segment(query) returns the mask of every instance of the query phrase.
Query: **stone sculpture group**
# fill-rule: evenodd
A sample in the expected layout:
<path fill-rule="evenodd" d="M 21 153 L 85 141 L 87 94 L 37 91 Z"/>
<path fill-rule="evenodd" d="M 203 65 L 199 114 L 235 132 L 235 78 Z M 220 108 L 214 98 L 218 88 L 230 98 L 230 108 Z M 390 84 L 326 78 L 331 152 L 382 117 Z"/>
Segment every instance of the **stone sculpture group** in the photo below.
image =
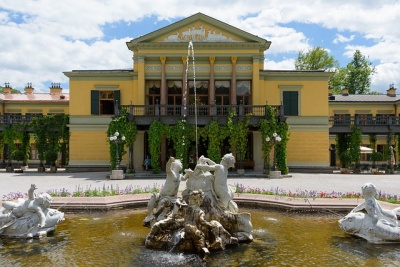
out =
<path fill-rule="evenodd" d="M 356 207 L 346 216 L 339 220 L 339 224 L 340 228 L 350 235 L 354 235 L 362 238 L 371 243 L 400 243 L 400 208 L 396 208 L 391 210 L 382 208 L 376 198 L 378 192 L 375 186 L 370 183 L 366 183 L 361 187 L 362 191 L 362 195 L 366 201 Z"/>
<path fill-rule="evenodd" d="M 0 210 L 0 236 L 10 237 L 27 238 L 45 236 L 49 232 L 54 231 L 58 223 L 64 220 L 64 213 L 49 207 L 52 201 L 52 197 L 46 193 L 42 193 L 35 197 L 34 192 L 37 188 L 33 183 L 28 191 L 28 199 L 26 200 L 21 198 L 16 201 L 18 202 L 10 201 L 4 201 Z"/>
<path fill-rule="evenodd" d="M 232 199 L 236 188 L 227 184 L 228 169 L 235 166 L 235 157 L 231 154 L 225 154 L 219 164 L 203 156 L 200 157 L 194 170 L 186 169 L 185 174 L 181 174 L 182 164 L 180 160 L 170 157 L 166 167 L 167 175 L 165 184 L 159 193 L 153 195 L 148 204 L 148 215 L 143 221 L 143 225 L 152 228 L 145 241 L 146 247 L 154 249 L 165 249 L 181 251 L 194 251 L 205 259 L 210 256 L 210 250 L 222 250 L 228 245 L 236 245 L 240 242 L 253 240 L 251 218 L 249 213 L 240 213 L 237 205 Z M 186 181 L 186 188 L 182 193 L 182 197 L 177 197 L 180 181 Z"/>

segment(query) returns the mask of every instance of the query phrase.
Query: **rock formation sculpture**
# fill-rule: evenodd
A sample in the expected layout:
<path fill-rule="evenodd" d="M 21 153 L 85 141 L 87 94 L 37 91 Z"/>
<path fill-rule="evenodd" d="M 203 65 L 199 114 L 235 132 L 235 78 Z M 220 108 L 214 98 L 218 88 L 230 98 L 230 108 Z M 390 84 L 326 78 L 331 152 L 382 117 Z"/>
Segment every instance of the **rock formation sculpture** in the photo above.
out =
<path fill-rule="evenodd" d="M 252 230 L 251 217 L 249 213 L 239 213 L 237 205 L 233 200 L 234 187 L 227 185 L 228 169 L 234 166 L 235 160 L 233 154 L 226 154 L 218 164 L 207 158 L 201 156 L 194 170 L 189 169 L 185 170 L 185 175 L 178 174 L 182 166 L 173 169 L 173 180 L 167 172 L 167 180 L 159 195 L 155 195 L 148 203 L 149 213 L 142 224 L 152 228 L 145 241 L 146 247 L 154 249 L 162 249 L 182 251 L 191 251 L 196 253 L 206 260 L 210 256 L 210 251 L 224 249 L 228 245 L 235 245 L 243 241 L 252 241 Z M 178 181 L 186 181 L 186 188 L 182 193 L 182 198 L 176 196 L 177 190 L 171 196 L 161 195 L 165 187 L 169 188 L 172 183 L 175 189 L 179 187 Z M 153 204 L 154 201 L 161 203 L 165 198 L 170 199 L 163 209 L 167 206 L 167 212 L 160 217 L 159 204 Z M 175 162 L 174 157 L 169 160 Z"/>

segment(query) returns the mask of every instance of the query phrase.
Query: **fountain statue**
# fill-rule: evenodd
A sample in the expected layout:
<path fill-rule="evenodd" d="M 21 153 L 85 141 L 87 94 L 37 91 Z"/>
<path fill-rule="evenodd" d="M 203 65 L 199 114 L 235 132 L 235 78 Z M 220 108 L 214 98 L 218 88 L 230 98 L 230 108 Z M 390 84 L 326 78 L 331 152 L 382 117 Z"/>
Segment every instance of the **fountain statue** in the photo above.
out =
<path fill-rule="evenodd" d="M 195 252 L 206 261 L 210 254 L 210 250 L 222 250 L 228 245 L 236 245 L 240 242 L 252 241 L 252 230 L 251 217 L 249 213 L 240 213 L 237 205 L 233 200 L 234 187 L 227 185 L 228 168 L 235 166 L 235 157 L 231 154 L 226 154 L 218 164 L 203 156 L 200 157 L 194 170 L 186 169 L 184 176 L 178 172 L 183 168 L 180 161 L 171 157 L 167 164 L 167 178 L 164 186 L 159 193 L 152 196 L 148 204 L 148 216 L 143 220 L 143 225 L 152 228 L 145 241 L 146 247 L 154 249 L 163 249 Z M 182 193 L 182 197 L 176 197 L 180 181 L 186 181 L 186 188 Z"/>
<path fill-rule="evenodd" d="M 47 233 L 55 230 L 56 226 L 59 222 L 64 220 L 64 213 L 49 207 L 52 201 L 52 197 L 46 193 L 42 193 L 35 197 L 34 192 L 37 188 L 33 183 L 28 191 L 28 198 L 27 200 L 20 198 L 16 202 L 12 201 L 4 201 L 0 210 L 0 236 L 9 237 L 28 238 L 45 236 Z"/>
<path fill-rule="evenodd" d="M 362 186 L 362 195 L 366 201 L 356 207 L 346 216 L 339 220 L 339 227 L 346 232 L 346 233 L 360 237 L 371 243 L 396 243 L 400 242 L 400 208 L 390 210 L 382 208 L 376 198 L 378 193 L 376 188 L 372 183 L 367 183 Z"/>

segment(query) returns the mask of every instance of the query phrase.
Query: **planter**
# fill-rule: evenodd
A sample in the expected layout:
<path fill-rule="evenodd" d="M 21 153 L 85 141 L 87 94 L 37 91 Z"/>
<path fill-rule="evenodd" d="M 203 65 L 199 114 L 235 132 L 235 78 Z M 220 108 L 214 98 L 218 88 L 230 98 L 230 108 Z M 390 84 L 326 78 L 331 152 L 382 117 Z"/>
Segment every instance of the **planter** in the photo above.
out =
<path fill-rule="evenodd" d="M 21 170 L 26 171 L 27 171 L 29 167 L 27 165 L 25 166 L 21 166 Z"/>
<path fill-rule="evenodd" d="M 45 167 L 38 167 L 38 172 L 41 173 L 45 172 Z"/>
<path fill-rule="evenodd" d="M 246 172 L 245 171 L 244 169 L 237 169 L 237 173 L 242 175 Z"/>
<path fill-rule="evenodd" d="M 124 179 L 124 177 L 123 170 L 112 170 L 112 172 L 110 176 L 110 179 L 113 180 L 120 180 Z"/>
<path fill-rule="evenodd" d="M 273 179 L 282 178 L 281 173 L 281 171 L 270 171 L 269 174 L 269 178 Z"/>
<path fill-rule="evenodd" d="M 353 171 L 349 169 L 345 168 L 341 168 L 340 171 L 342 174 L 349 174 L 353 173 Z"/>
<path fill-rule="evenodd" d="M 56 173 L 57 171 L 57 167 L 55 166 L 50 166 L 50 172 L 52 173 Z"/>

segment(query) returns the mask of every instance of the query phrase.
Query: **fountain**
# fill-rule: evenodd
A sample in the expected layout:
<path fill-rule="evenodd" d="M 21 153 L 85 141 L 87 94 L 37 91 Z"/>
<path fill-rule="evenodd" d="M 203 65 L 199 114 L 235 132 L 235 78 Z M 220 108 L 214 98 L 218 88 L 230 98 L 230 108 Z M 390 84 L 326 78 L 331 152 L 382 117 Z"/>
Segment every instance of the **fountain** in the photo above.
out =
<path fill-rule="evenodd" d="M 18 239 L 0 238 L 0 266 L 134 266 L 138 267 L 157 266 L 170 267 L 203 266 L 213 267 L 224 266 L 370 266 L 399 266 L 395 263 L 400 261 L 400 246 L 396 244 L 374 244 L 347 234 L 338 227 L 337 220 L 344 215 L 321 211 L 317 213 L 287 212 L 282 212 L 272 209 L 265 210 L 255 209 L 240 209 L 242 211 L 251 213 L 253 242 L 244 242 L 226 249 L 212 252 L 212 258 L 210 262 L 203 262 L 198 255 L 190 253 L 182 253 L 175 250 L 171 251 L 147 249 L 144 245 L 149 229 L 141 225 L 148 212 L 144 209 L 128 209 L 103 212 L 68 213 L 66 220 L 59 224 L 54 232 L 41 239 Z"/>
<path fill-rule="evenodd" d="M 48 233 L 54 231 L 59 222 L 64 220 L 64 213 L 58 211 L 50 208 L 50 206 L 52 199 L 50 195 L 46 193 L 42 193 L 35 197 L 34 192 L 37 188 L 33 183 L 28 191 L 28 199 L 26 200 L 19 198 L 17 202 L 11 201 L 6 201 L 2 203 L 2 207 L 0 210 L 0 236 L 18 238 L 28 238 L 45 236 Z"/>
<path fill-rule="evenodd" d="M 218 164 L 203 156 L 200 157 L 194 170 L 189 169 L 185 170 L 185 175 L 180 174 L 182 167 L 181 161 L 171 157 L 167 164 L 167 177 L 164 185 L 160 192 L 152 196 L 148 205 L 148 215 L 143 221 L 143 225 L 152 228 L 146 238 L 145 247 L 153 249 L 163 249 L 169 251 L 183 251 L 196 252 L 203 260 L 208 260 L 210 256 L 210 251 L 224 250 L 226 246 L 236 245 L 240 242 L 253 241 L 250 213 L 240 213 L 237 205 L 232 199 L 236 188 L 227 184 L 228 169 L 235 166 L 235 157 L 231 154 L 226 154 Z M 186 181 L 186 188 L 183 192 L 181 197 L 177 197 L 178 190 L 180 181 Z"/>
<path fill-rule="evenodd" d="M 346 216 L 339 220 L 339 225 L 346 233 L 360 237 L 372 243 L 400 243 L 400 227 L 399 223 L 400 217 L 400 208 L 390 210 L 382 208 L 375 198 L 378 194 L 376 187 L 370 183 L 366 183 L 361 188 L 363 197 L 365 198 L 365 202 L 356 207 Z"/>

